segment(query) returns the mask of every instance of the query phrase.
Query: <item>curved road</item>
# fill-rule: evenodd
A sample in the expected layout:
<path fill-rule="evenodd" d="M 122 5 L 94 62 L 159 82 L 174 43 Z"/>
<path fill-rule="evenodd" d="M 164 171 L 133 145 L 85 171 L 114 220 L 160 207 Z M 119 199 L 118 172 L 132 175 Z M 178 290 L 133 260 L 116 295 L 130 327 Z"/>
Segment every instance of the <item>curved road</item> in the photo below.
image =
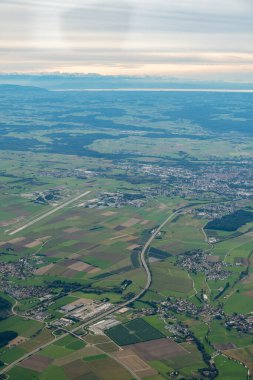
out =
<path fill-rule="evenodd" d="M 146 272 L 147 278 L 146 284 L 144 288 L 136 295 L 131 299 L 125 302 L 115 306 L 88 319 L 83 324 L 78 326 L 66 333 L 44 344 L 30 352 L 26 354 L 9 365 L 0 371 L 0 374 L 6 373 L 12 368 L 24 360 L 55 342 L 63 338 L 69 334 L 74 333 L 83 327 L 87 327 L 92 324 L 116 312 L 122 308 L 127 306 L 142 297 L 149 288 L 151 284 L 152 280 L 151 272 L 149 268 L 148 264 L 146 260 L 146 254 L 152 242 L 156 237 L 162 229 L 174 216 L 180 212 L 182 208 L 180 208 L 169 216 L 152 234 L 142 249 L 140 256 L 142 266 Z M 65 207 L 66 203 L 61 206 Z M 78 197 L 86 195 L 84 194 Z"/>
<path fill-rule="evenodd" d="M 151 284 L 152 280 L 152 276 L 148 264 L 146 260 L 146 254 L 152 242 L 156 237 L 165 225 L 177 214 L 181 211 L 181 208 L 170 215 L 155 231 L 151 236 L 144 246 L 140 254 L 141 263 L 146 273 L 147 277 L 147 281 L 145 286 L 143 290 L 133 298 L 122 305 L 120 306 L 122 307 L 126 306 L 140 298 L 144 295 L 144 294 L 149 288 Z"/>

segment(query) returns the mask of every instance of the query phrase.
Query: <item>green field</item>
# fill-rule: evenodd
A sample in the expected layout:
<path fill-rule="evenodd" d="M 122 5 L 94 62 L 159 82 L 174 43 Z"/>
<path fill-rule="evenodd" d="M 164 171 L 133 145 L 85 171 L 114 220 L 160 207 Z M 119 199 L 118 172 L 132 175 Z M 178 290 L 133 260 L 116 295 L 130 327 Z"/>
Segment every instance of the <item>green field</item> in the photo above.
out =
<path fill-rule="evenodd" d="M 219 371 L 219 374 L 217 378 L 219 380 L 238 380 L 238 379 L 242 380 L 247 379 L 247 371 L 243 366 L 238 363 L 223 356 L 219 356 L 215 358 L 215 363 Z"/>
<path fill-rule="evenodd" d="M 193 293 L 193 283 L 186 272 L 176 267 L 169 261 L 161 262 L 151 264 L 152 276 L 152 282 L 151 289 L 158 292 L 164 296 L 175 295 L 182 296 L 186 296 Z"/>
<path fill-rule="evenodd" d="M 115 326 L 108 330 L 106 330 L 106 334 L 116 343 L 121 346 L 133 344 L 140 342 L 148 341 L 163 338 L 166 336 L 158 330 L 142 319 L 136 319 L 126 323 L 122 325 Z"/>

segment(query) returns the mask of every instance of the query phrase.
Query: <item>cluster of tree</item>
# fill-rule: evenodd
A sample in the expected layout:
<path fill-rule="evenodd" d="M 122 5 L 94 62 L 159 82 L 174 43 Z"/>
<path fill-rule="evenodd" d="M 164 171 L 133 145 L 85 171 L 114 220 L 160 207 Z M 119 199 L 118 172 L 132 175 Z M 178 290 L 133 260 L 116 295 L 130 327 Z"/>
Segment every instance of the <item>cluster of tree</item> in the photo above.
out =
<path fill-rule="evenodd" d="M 10 341 L 14 339 L 18 336 L 17 332 L 13 331 L 5 331 L 0 333 L 0 348 L 1 348 L 7 345 Z"/>
<path fill-rule="evenodd" d="M 146 196 L 142 194 L 125 193 L 124 195 L 123 193 L 123 197 L 125 200 L 134 201 L 132 200 L 145 199 L 146 197 Z"/>
<path fill-rule="evenodd" d="M 213 379 L 218 376 L 218 371 L 215 365 L 216 364 L 211 363 L 211 356 L 210 354 L 206 352 L 204 344 L 193 334 L 191 333 L 190 335 L 197 347 L 200 352 L 201 352 L 204 363 L 207 365 L 207 368 L 200 369 L 199 371 L 204 377 L 208 377 L 208 379 Z"/>
<path fill-rule="evenodd" d="M 121 287 L 102 288 L 96 288 L 88 287 L 90 288 L 85 288 L 81 290 L 84 293 L 92 293 L 100 295 L 110 292 L 111 293 L 122 294 L 123 291 Z"/>
<path fill-rule="evenodd" d="M 72 291 L 74 291 L 82 287 L 90 286 L 90 284 L 84 285 L 80 283 L 76 282 L 70 283 L 72 282 L 67 282 L 59 280 L 53 280 L 55 281 L 47 282 L 47 286 L 51 289 L 55 289 L 62 288 L 62 291 L 66 293 L 68 293 Z"/>
<path fill-rule="evenodd" d="M 226 215 L 221 218 L 218 218 L 211 221 L 206 224 L 205 229 L 219 230 L 230 231 L 235 231 L 239 228 L 247 223 L 252 222 L 253 222 L 253 212 L 242 210 L 238 210 L 233 213 Z"/>
<path fill-rule="evenodd" d="M 214 300 L 216 300 L 222 296 L 228 288 L 229 288 L 230 284 L 231 283 L 227 282 L 223 289 L 214 297 Z"/>
<path fill-rule="evenodd" d="M 126 294 L 122 297 L 126 300 L 130 300 L 135 297 L 135 293 L 134 292 L 130 292 Z"/>
<path fill-rule="evenodd" d="M 2 320 L 6 318 L 9 314 L 12 306 L 10 302 L 4 298 L 2 297 L 0 297 L 0 320 Z"/>
<path fill-rule="evenodd" d="M 128 279 L 124 280 L 121 284 L 122 291 L 123 290 L 124 290 L 133 283 L 132 282 L 131 280 L 126 280 Z"/>

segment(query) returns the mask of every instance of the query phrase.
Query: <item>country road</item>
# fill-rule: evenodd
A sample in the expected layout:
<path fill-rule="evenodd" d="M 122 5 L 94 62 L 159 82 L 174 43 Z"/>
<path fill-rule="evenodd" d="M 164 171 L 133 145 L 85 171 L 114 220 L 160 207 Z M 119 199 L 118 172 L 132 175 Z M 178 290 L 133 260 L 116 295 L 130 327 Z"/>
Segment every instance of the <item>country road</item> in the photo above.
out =
<path fill-rule="evenodd" d="M 63 338 L 69 334 L 72 334 L 84 327 L 87 327 L 104 318 L 116 312 L 122 308 L 127 306 L 142 297 L 149 288 L 151 284 L 152 280 L 152 276 L 148 264 L 146 260 L 146 255 L 151 243 L 156 237 L 165 225 L 177 214 L 182 210 L 180 208 L 169 216 L 152 234 L 142 249 L 140 256 L 142 266 L 146 272 L 147 278 L 146 284 L 144 288 L 136 295 L 131 299 L 125 302 L 115 306 L 89 319 L 82 324 L 69 331 L 69 333 L 66 333 L 56 338 L 51 341 L 44 344 L 30 352 L 26 354 L 9 365 L 0 371 L 0 374 L 6 373 L 12 368 L 27 358 L 45 348 L 55 342 Z M 85 193 L 71 201 L 67 202 L 67 204 L 76 200 L 85 195 Z M 66 203 L 61 206 L 65 207 Z"/>
<path fill-rule="evenodd" d="M 17 234 L 18 232 L 22 231 L 27 228 L 44 219 L 51 215 L 67 206 L 85 196 L 89 194 L 92 191 L 88 191 L 84 193 L 83 193 L 60 205 L 56 207 L 42 215 L 32 220 L 24 225 L 9 233 L 10 236 L 13 235 Z"/>

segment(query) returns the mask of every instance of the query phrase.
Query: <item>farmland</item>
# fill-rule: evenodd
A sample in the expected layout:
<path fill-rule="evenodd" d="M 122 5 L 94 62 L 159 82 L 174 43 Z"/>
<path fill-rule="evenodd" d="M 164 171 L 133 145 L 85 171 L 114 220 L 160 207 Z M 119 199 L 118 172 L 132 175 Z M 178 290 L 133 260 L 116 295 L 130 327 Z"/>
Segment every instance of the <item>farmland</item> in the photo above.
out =
<path fill-rule="evenodd" d="M 0 175 L 1 199 L 0 222 L 0 257 L 1 307 L 0 334 L 12 333 L 0 349 L 2 369 L 10 380 L 25 379 L 51 380 L 57 377 L 66 380 L 132 379 L 137 377 L 155 380 L 169 379 L 172 372 L 178 371 L 178 379 L 202 378 L 204 369 L 209 377 L 244 379 L 246 369 L 241 362 L 253 373 L 251 350 L 252 343 L 253 279 L 252 165 L 251 94 L 205 94 L 205 101 L 197 92 L 191 96 L 181 93 L 96 92 L 92 93 L 60 92 L 21 88 L 11 89 L 2 88 L 1 96 Z M 151 241 L 143 255 L 152 280 L 146 290 L 147 276 L 140 256 L 147 241 Z M 100 314 L 109 328 L 96 327 Z M 235 108 L 240 128 L 235 126 L 233 116 Z"/>
<path fill-rule="evenodd" d="M 157 339 L 165 337 L 160 331 L 154 328 L 142 319 L 136 319 L 133 321 L 127 322 L 126 324 L 114 327 L 108 330 L 107 331 L 107 335 L 114 341 L 121 346 L 138 343 L 139 342 L 147 341 Z"/>

